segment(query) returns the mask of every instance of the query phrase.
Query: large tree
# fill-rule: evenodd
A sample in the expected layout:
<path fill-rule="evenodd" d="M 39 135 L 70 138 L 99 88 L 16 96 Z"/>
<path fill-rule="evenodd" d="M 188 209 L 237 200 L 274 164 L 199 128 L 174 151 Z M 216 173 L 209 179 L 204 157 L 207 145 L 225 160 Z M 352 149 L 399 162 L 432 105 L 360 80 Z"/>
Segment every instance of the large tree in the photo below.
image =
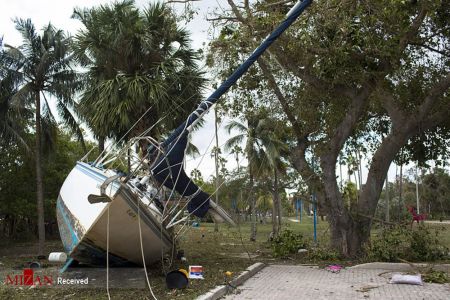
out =
<path fill-rule="evenodd" d="M 243 95 L 261 101 L 270 93 L 278 99 L 278 105 L 267 103 L 276 112 L 281 110 L 292 131 L 291 163 L 323 201 L 331 228 L 331 244 L 345 255 L 358 255 L 369 238 L 372 221 L 389 166 L 401 149 L 418 136 L 439 136 L 439 132 L 448 131 L 450 116 L 449 88 L 450 84 L 450 46 L 449 3 L 440 1 L 374 1 L 370 2 L 329 0 L 315 2 L 291 29 L 274 44 L 267 55 L 258 61 L 258 68 L 253 69 L 235 90 L 236 99 L 235 106 L 241 106 L 247 102 L 242 100 Z M 224 66 L 224 74 L 267 33 L 289 9 L 285 2 L 261 1 L 252 6 L 246 0 L 242 4 L 228 0 L 231 10 L 214 19 L 223 24 L 221 33 L 211 46 L 214 59 L 222 61 L 215 66 Z M 340 153 L 351 140 L 364 143 L 369 139 L 373 144 L 368 176 L 359 193 L 357 206 L 346 206 L 337 182 L 336 169 Z M 375 120 L 382 120 L 386 125 L 383 134 L 372 126 Z"/>
<path fill-rule="evenodd" d="M 193 50 L 190 46 L 189 33 L 178 25 L 176 18 L 171 9 L 160 3 L 149 4 L 145 10 L 138 9 L 133 2 L 129 0 L 87 9 L 75 9 L 73 17 L 81 21 L 85 27 L 75 35 L 74 50 L 78 61 L 84 68 L 84 89 L 81 95 L 80 104 L 85 119 L 95 135 L 101 140 L 108 138 L 118 140 L 128 132 L 125 140 L 140 134 L 157 123 L 148 134 L 158 137 L 181 123 L 194 106 L 201 100 L 201 92 L 205 81 L 198 66 L 200 52 Z M 137 121 L 136 127 L 131 127 Z"/>
<path fill-rule="evenodd" d="M 2 76 L 2 85 L 7 83 L 10 78 L 13 82 L 9 81 L 11 91 L 15 90 L 10 100 L 10 108 L 18 112 L 32 109 L 34 113 L 34 148 L 33 146 L 35 165 L 39 246 L 39 255 L 43 255 L 45 238 L 44 217 L 44 199 L 42 165 L 42 140 L 46 134 L 53 131 L 48 129 L 54 127 L 56 122 L 48 103 L 48 97 L 52 96 L 55 101 L 57 110 L 61 118 L 78 137 L 83 144 L 82 132 L 73 113 L 77 106 L 73 98 L 73 94 L 78 89 L 76 74 L 71 68 L 71 58 L 69 48 L 70 39 L 61 30 L 57 30 L 50 24 L 44 27 L 40 36 L 37 32 L 31 20 L 15 19 L 16 29 L 21 33 L 23 40 L 22 46 L 14 47 L 6 44 L 0 53 Z M 15 128 L 7 126 L 8 120 L 2 128 L 3 132 Z M 15 113 L 10 111 L 6 115 L 10 117 Z M 8 92 L 2 88 L 2 95 Z"/>

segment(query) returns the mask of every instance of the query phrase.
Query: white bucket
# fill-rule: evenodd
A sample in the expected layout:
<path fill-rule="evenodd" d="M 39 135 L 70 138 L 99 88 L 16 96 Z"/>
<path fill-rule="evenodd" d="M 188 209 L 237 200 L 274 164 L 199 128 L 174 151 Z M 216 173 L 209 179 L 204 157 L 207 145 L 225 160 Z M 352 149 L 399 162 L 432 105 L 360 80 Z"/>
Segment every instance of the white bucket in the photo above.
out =
<path fill-rule="evenodd" d="M 62 262 L 62 263 L 66 262 L 67 258 L 67 257 L 66 253 L 62 252 L 53 252 L 49 254 L 48 261 L 51 262 Z"/>

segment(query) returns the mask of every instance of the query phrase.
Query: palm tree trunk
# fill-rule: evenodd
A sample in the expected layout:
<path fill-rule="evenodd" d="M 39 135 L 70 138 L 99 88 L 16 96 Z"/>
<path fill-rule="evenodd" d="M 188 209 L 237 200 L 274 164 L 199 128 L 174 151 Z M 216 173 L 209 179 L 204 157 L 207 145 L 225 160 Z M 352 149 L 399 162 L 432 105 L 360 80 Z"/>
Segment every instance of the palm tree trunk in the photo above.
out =
<path fill-rule="evenodd" d="M 250 186 L 250 200 L 251 220 L 251 227 L 250 240 L 252 241 L 256 241 L 257 228 L 256 215 L 256 200 L 253 193 L 253 184 L 254 178 L 253 180 L 253 175 L 250 170 L 250 180 L 249 178 Z M 250 166 L 249 169 L 251 170 Z"/>
<path fill-rule="evenodd" d="M 276 234 L 278 235 L 279 231 L 281 230 L 282 220 L 282 216 L 281 201 L 279 196 L 278 173 L 275 167 L 274 172 L 274 188 L 276 200 L 277 210 L 277 221 L 278 223 L 277 230 Z"/>
<path fill-rule="evenodd" d="M 103 137 L 99 137 L 98 140 L 98 144 L 99 154 L 103 152 L 105 148 L 105 138 Z"/>
<path fill-rule="evenodd" d="M 271 236 L 274 237 L 277 235 L 278 231 L 277 213 L 277 207 L 275 193 L 273 193 L 273 198 L 272 215 L 272 232 Z"/>
<path fill-rule="evenodd" d="M 45 232 L 44 213 L 44 202 L 43 191 L 42 168 L 42 163 L 41 140 L 41 129 L 40 106 L 40 95 L 39 91 L 35 94 L 36 108 L 36 125 L 35 148 L 36 177 L 37 204 L 38 228 L 38 237 L 39 241 L 38 246 L 38 255 L 40 256 L 44 255 Z"/>
<path fill-rule="evenodd" d="M 387 175 L 386 176 L 386 195 L 385 193 L 386 199 L 385 216 L 385 220 L 386 222 L 390 222 L 390 210 L 389 188 L 389 183 Z"/>
<path fill-rule="evenodd" d="M 403 162 L 400 163 L 399 180 L 399 221 L 401 220 L 402 212 L 402 211 L 404 208 L 402 196 L 403 182 L 402 178 L 403 176 Z"/>
<path fill-rule="evenodd" d="M 358 172 L 359 186 L 361 190 L 362 188 L 362 159 L 361 154 L 358 149 L 357 156 L 358 154 Z"/>
<path fill-rule="evenodd" d="M 272 233 L 271 235 L 273 238 L 277 236 L 279 232 L 279 223 L 277 219 L 278 217 L 279 219 L 279 207 L 278 202 L 279 200 L 277 190 L 277 173 L 275 168 L 274 171 L 274 175 L 273 188 L 272 195 L 273 200 L 272 217 Z"/>
<path fill-rule="evenodd" d="M 131 171 L 131 152 L 129 147 L 127 150 L 127 166 L 128 172 L 130 175 Z"/>
<path fill-rule="evenodd" d="M 214 110 L 215 116 L 215 141 L 216 145 L 215 158 L 215 174 L 216 172 L 215 186 L 216 190 L 215 191 L 215 201 L 217 205 L 219 201 L 219 174 L 218 155 L 219 148 L 218 139 L 218 123 L 217 112 L 217 108 L 216 106 Z M 219 227 L 217 222 L 215 222 L 214 232 L 218 232 L 219 231 Z"/>

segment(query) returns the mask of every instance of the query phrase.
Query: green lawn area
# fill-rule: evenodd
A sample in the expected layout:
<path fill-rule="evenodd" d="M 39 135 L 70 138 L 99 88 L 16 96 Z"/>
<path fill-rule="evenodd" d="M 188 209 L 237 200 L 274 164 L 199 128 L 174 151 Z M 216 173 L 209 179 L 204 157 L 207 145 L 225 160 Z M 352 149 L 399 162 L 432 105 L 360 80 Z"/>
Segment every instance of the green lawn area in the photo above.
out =
<path fill-rule="evenodd" d="M 201 223 L 199 228 L 191 227 L 180 240 L 180 249 L 184 250 L 187 259 L 187 263 L 178 262 L 172 269 L 183 268 L 187 269 L 189 265 L 203 265 L 205 280 L 191 280 L 187 289 L 175 291 L 167 290 L 165 286 L 165 278 L 162 274 L 159 265 L 150 270 L 150 282 L 158 299 L 192 299 L 215 286 L 226 282 L 224 272 L 229 271 L 236 275 L 254 262 L 261 261 L 268 263 L 307 263 L 304 258 L 294 255 L 289 259 L 285 260 L 273 257 L 268 239 L 272 227 L 271 223 L 258 224 L 257 242 L 249 242 L 250 224 L 246 223 L 236 228 L 230 228 L 225 225 L 221 225 L 218 232 L 214 232 L 214 225 L 210 223 Z M 43 298 L 52 299 L 107 299 L 106 288 L 91 289 L 59 288 L 52 287 L 35 289 L 6 287 L 1 283 L 0 288 L 0 299 L 39 299 Z M 21 272 L 21 265 L 27 261 L 31 261 L 36 250 L 35 243 L 25 242 L 24 243 L 4 244 L 0 249 L 0 274 L 4 283 L 5 274 Z M 295 232 L 302 233 L 305 238 L 313 240 L 313 228 L 312 219 L 304 216 L 302 222 L 293 222 L 293 217 L 284 219 L 284 228 L 288 228 Z M 148 289 L 128 289 L 111 287 L 111 295 L 113 299 L 151 299 Z M 319 245 L 326 246 L 329 238 L 328 222 L 319 220 L 317 234 Z M 441 231 L 441 237 L 445 244 L 450 247 L 450 224 L 428 224 L 425 226 L 438 227 L 445 226 L 445 231 Z M 47 243 L 48 252 L 63 248 L 60 242 L 55 240 Z M 56 272 L 57 267 L 48 267 L 48 271 Z"/>

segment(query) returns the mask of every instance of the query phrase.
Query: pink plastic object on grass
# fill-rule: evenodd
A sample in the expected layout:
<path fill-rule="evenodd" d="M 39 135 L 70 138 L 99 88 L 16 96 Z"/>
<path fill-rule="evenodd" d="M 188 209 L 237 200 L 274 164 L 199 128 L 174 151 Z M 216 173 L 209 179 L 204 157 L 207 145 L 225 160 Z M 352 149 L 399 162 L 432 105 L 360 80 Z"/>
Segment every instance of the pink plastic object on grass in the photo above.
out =
<path fill-rule="evenodd" d="M 326 267 L 326 271 L 327 270 L 334 273 L 338 273 L 342 270 L 340 269 L 343 269 L 343 266 L 339 265 L 330 265 Z"/>

